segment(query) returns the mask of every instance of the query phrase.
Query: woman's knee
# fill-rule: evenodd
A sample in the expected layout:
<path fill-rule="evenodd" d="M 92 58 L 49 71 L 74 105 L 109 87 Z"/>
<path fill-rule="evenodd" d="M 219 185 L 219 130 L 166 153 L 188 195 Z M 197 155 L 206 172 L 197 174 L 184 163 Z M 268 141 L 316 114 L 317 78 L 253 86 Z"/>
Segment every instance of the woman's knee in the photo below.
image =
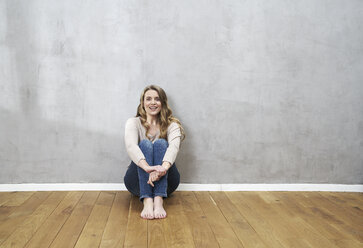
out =
<path fill-rule="evenodd" d="M 158 140 L 154 141 L 154 147 L 156 146 L 164 148 L 167 148 L 168 146 L 168 142 L 164 139 L 156 139 Z"/>
<path fill-rule="evenodd" d="M 139 144 L 139 146 L 142 150 L 145 149 L 152 149 L 153 147 L 153 145 L 151 141 L 146 139 L 142 140 Z"/>

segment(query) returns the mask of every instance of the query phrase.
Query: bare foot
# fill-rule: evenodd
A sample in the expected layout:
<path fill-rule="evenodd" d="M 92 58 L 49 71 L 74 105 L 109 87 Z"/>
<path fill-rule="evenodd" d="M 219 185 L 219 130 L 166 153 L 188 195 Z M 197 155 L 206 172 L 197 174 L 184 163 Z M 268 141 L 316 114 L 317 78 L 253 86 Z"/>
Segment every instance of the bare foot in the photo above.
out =
<path fill-rule="evenodd" d="M 163 207 L 163 198 L 159 196 L 155 196 L 154 201 L 154 217 L 158 219 L 161 219 L 166 217 L 167 216 L 166 212 Z"/>
<path fill-rule="evenodd" d="M 153 198 L 144 198 L 143 201 L 144 207 L 140 215 L 141 215 L 142 218 L 147 219 L 154 219 L 153 202 Z"/>

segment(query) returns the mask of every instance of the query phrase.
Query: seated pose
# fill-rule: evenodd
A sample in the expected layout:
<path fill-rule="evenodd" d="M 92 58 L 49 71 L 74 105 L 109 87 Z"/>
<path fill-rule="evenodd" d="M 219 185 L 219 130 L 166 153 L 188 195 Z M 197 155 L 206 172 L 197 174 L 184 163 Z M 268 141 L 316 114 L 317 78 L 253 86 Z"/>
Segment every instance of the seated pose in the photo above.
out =
<path fill-rule="evenodd" d="M 138 196 L 143 203 L 144 206 L 140 216 L 145 219 L 166 218 L 166 212 L 163 207 L 163 199 L 175 191 L 179 184 L 180 180 L 180 176 L 178 171 L 174 162 L 178 153 L 181 140 L 185 137 L 184 131 L 179 120 L 173 116 L 167 101 L 167 97 L 163 89 L 154 85 L 150 85 L 145 88 L 140 98 L 140 103 L 138 107 L 136 116 L 127 120 L 125 128 L 125 143 L 128 154 L 132 161 L 128 168 L 124 178 L 124 182 L 127 189 L 134 195 Z"/>

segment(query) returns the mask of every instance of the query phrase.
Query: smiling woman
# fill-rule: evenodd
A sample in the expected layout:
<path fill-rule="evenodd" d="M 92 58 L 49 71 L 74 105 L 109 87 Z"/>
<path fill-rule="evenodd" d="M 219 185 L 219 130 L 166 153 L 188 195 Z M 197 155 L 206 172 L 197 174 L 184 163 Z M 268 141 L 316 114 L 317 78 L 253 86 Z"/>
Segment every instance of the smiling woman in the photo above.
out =
<path fill-rule="evenodd" d="M 166 213 L 163 207 L 163 199 L 175 191 L 179 184 L 180 180 L 180 176 L 175 164 L 175 160 L 179 150 L 180 143 L 185 137 L 184 131 L 179 120 L 172 115 L 172 111 L 168 104 L 167 97 L 163 89 L 155 85 L 150 85 L 145 88 L 140 98 L 140 103 L 138 107 L 136 116 L 127 120 L 125 128 L 125 141 L 127 152 L 132 161 L 128 168 L 124 180 L 125 185 L 132 194 L 139 196 L 144 205 L 141 217 L 147 219 L 162 218 L 166 218 Z"/>

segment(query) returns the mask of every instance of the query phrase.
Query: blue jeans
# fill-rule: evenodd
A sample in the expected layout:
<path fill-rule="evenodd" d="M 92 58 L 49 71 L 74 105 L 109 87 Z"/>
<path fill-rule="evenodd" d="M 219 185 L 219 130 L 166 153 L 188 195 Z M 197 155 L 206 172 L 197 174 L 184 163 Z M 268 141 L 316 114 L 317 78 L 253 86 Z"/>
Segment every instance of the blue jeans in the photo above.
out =
<path fill-rule="evenodd" d="M 154 187 L 148 184 L 149 174 L 142 169 L 133 162 L 132 161 L 125 175 L 124 180 L 125 185 L 129 192 L 130 192 L 134 195 L 139 196 L 141 201 L 144 198 L 154 198 L 155 196 L 159 196 L 166 197 L 176 190 L 180 182 L 180 175 L 176 167 L 175 163 L 171 166 L 166 174 L 157 181 L 154 182 Z M 158 139 L 153 143 L 148 140 L 142 140 L 139 145 L 140 148 L 144 155 L 147 162 L 150 166 L 158 165 L 162 165 L 162 160 L 168 147 L 168 142 L 164 139 Z"/>

